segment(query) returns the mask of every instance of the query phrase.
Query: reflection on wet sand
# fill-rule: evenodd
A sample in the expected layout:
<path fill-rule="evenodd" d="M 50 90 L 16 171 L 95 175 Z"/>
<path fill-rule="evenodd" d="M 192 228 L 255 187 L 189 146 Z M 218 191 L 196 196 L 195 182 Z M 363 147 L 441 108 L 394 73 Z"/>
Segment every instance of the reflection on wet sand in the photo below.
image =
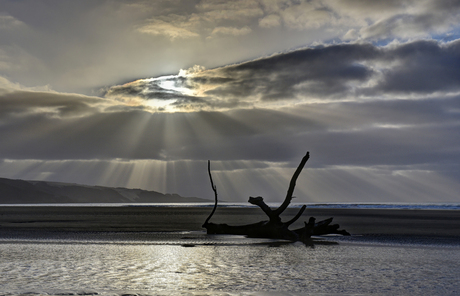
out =
<path fill-rule="evenodd" d="M 397 294 L 403 291 L 418 295 L 440 294 L 451 295 L 460 288 L 458 281 L 459 273 L 457 263 L 460 259 L 459 245 L 446 246 L 415 244 L 408 245 L 391 243 L 353 242 L 353 236 L 343 241 L 338 237 L 312 239 L 311 244 L 281 241 L 261 241 L 238 237 L 209 237 L 186 233 L 157 234 L 157 240 L 133 241 L 114 239 L 109 235 L 103 240 L 90 239 L 79 237 L 61 239 L 37 238 L 16 240 L 3 239 L 0 243 L 0 287 L 3 294 L 47 293 L 53 295 L 53 291 L 65 289 L 76 295 L 79 291 L 94 291 L 101 295 L 122 295 L 127 291 L 134 291 L 138 295 L 156 295 L 160 292 L 169 294 L 202 291 L 201 295 L 213 295 L 212 291 L 232 293 L 257 291 L 294 293 L 336 293 L 345 294 L 358 293 L 365 294 L 372 293 Z"/>

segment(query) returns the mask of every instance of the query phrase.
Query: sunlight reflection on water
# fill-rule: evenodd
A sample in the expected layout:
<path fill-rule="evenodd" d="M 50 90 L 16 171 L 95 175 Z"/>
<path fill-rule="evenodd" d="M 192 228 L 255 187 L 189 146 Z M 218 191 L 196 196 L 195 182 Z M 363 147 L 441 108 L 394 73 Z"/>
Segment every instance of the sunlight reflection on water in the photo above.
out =
<path fill-rule="evenodd" d="M 380 293 L 384 294 L 453 295 L 460 291 L 460 271 L 456 263 L 460 261 L 459 247 L 450 247 L 356 244 L 319 244 L 312 248 L 299 243 L 274 245 L 266 244 L 238 244 L 238 238 L 228 238 L 225 244 L 217 237 L 202 244 L 196 242 L 177 244 L 181 241 L 179 235 L 177 240 L 164 241 L 160 243 L 92 242 L 71 243 L 67 242 L 6 242 L 0 243 L 0 289 L 5 295 L 26 292 L 56 294 L 77 294 L 81 291 L 92 291 L 99 294 L 121 295 L 128 292 L 140 294 L 156 295 L 159 291 L 170 292 L 222 291 L 233 293 L 244 291 L 281 291 L 293 293 Z"/>

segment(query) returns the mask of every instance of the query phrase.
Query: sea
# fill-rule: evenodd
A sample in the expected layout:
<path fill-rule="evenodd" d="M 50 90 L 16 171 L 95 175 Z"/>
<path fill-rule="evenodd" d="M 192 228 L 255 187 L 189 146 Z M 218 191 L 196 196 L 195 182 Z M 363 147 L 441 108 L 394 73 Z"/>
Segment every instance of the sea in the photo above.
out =
<path fill-rule="evenodd" d="M 353 236 L 349 237 L 335 236 L 315 237 L 307 243 L 265 239 L 255 239 L 232 235 L 208 235 L 200 231 L 185 232 L 129 233 L 86 233 L 55 235 L 36 234 L 30 237 L 0 237 L 0 295 L 193 295 L 385 295 L 460 295 L 460 245 L 456 242 L 419 238 L 387 237 L 383 239 L 371 239 Z M 341 204 L 341 207 L 404 208 L 418 208 L 458 210 L 460 205 L 448 204 L 441 205 L 377 204 Z M 322 206 L 338 207 L 339 204 Z M 117 206 L 138 206 L 130 204 Z"/>

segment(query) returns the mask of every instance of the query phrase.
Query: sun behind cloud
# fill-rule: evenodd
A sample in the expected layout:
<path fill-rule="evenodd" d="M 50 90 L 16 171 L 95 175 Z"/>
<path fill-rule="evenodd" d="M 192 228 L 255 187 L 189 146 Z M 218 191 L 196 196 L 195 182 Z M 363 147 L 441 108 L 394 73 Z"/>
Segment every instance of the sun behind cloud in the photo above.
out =
<path fill-rule="evenodd" d="M 199 105 L 201 92 L 197 84 L 193 82 L 194 77 L 200 72 L 205 71 L 204 67 L 196 65 L 188 69 L 181 69 L 177 75 L 169 75 L 151 78 L 139 79 L 125 84 L 110 87 L 105 94 L 105 97 L 118 100 L 128 105 L 142 107 L 145 111 L 172 113 L 180 111 L 196 111 L 196 109 L 191 110 L 190 106 L 193 102 L 194 105 Z M 186 102 L 190 102 L 188 105 Z"/>
<path fill-rule="evenodd" d="M 141 79 L 128 83 L 111 87 L 105 94 L 106 98 L 112 98 L 134 106 L 139 106 L 150 112 L 169 112 L 227 111 L 237 109 L 258 108 L 277 109 L 298 104 L 399 99 L 407 100 L 424 99 L 429 95 L 441 91 L 455 92 L 459 90 L 457 80 L 447 73 L 458 73 L 456 63 L 446 63 L 447 59 L 454 61 L 458 58 L 455 51 L 460 41 L 444 42 L 429 40 L 418 41 L 380 46 L 369 43 L 354 43 L 303 48 L 249 61 L 206 70 L 199 65 L 186 70 L 181 69 L 177 75 L 172 75 Z M 444 66 L 441 72 L 438 67 L 441 62 Z"/>

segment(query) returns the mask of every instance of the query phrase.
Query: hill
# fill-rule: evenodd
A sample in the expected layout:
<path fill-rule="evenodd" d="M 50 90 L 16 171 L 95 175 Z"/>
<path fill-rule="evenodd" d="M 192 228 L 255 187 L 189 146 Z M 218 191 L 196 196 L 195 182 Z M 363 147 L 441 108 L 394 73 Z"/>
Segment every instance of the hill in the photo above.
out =
<path fill-rule="evenodd" d="M 199 202 L 210 202 L 210 200 L 202 199 L 194 197 L 182 197 L 176 194 L 163 194 L 158 192 L 139 189 L 118 188 L 82 185 L 67 183 L 39 181 L 29 181 L 0 178 L 0 204 L 26 204 L 49 203 L 176 203 Z"/>

